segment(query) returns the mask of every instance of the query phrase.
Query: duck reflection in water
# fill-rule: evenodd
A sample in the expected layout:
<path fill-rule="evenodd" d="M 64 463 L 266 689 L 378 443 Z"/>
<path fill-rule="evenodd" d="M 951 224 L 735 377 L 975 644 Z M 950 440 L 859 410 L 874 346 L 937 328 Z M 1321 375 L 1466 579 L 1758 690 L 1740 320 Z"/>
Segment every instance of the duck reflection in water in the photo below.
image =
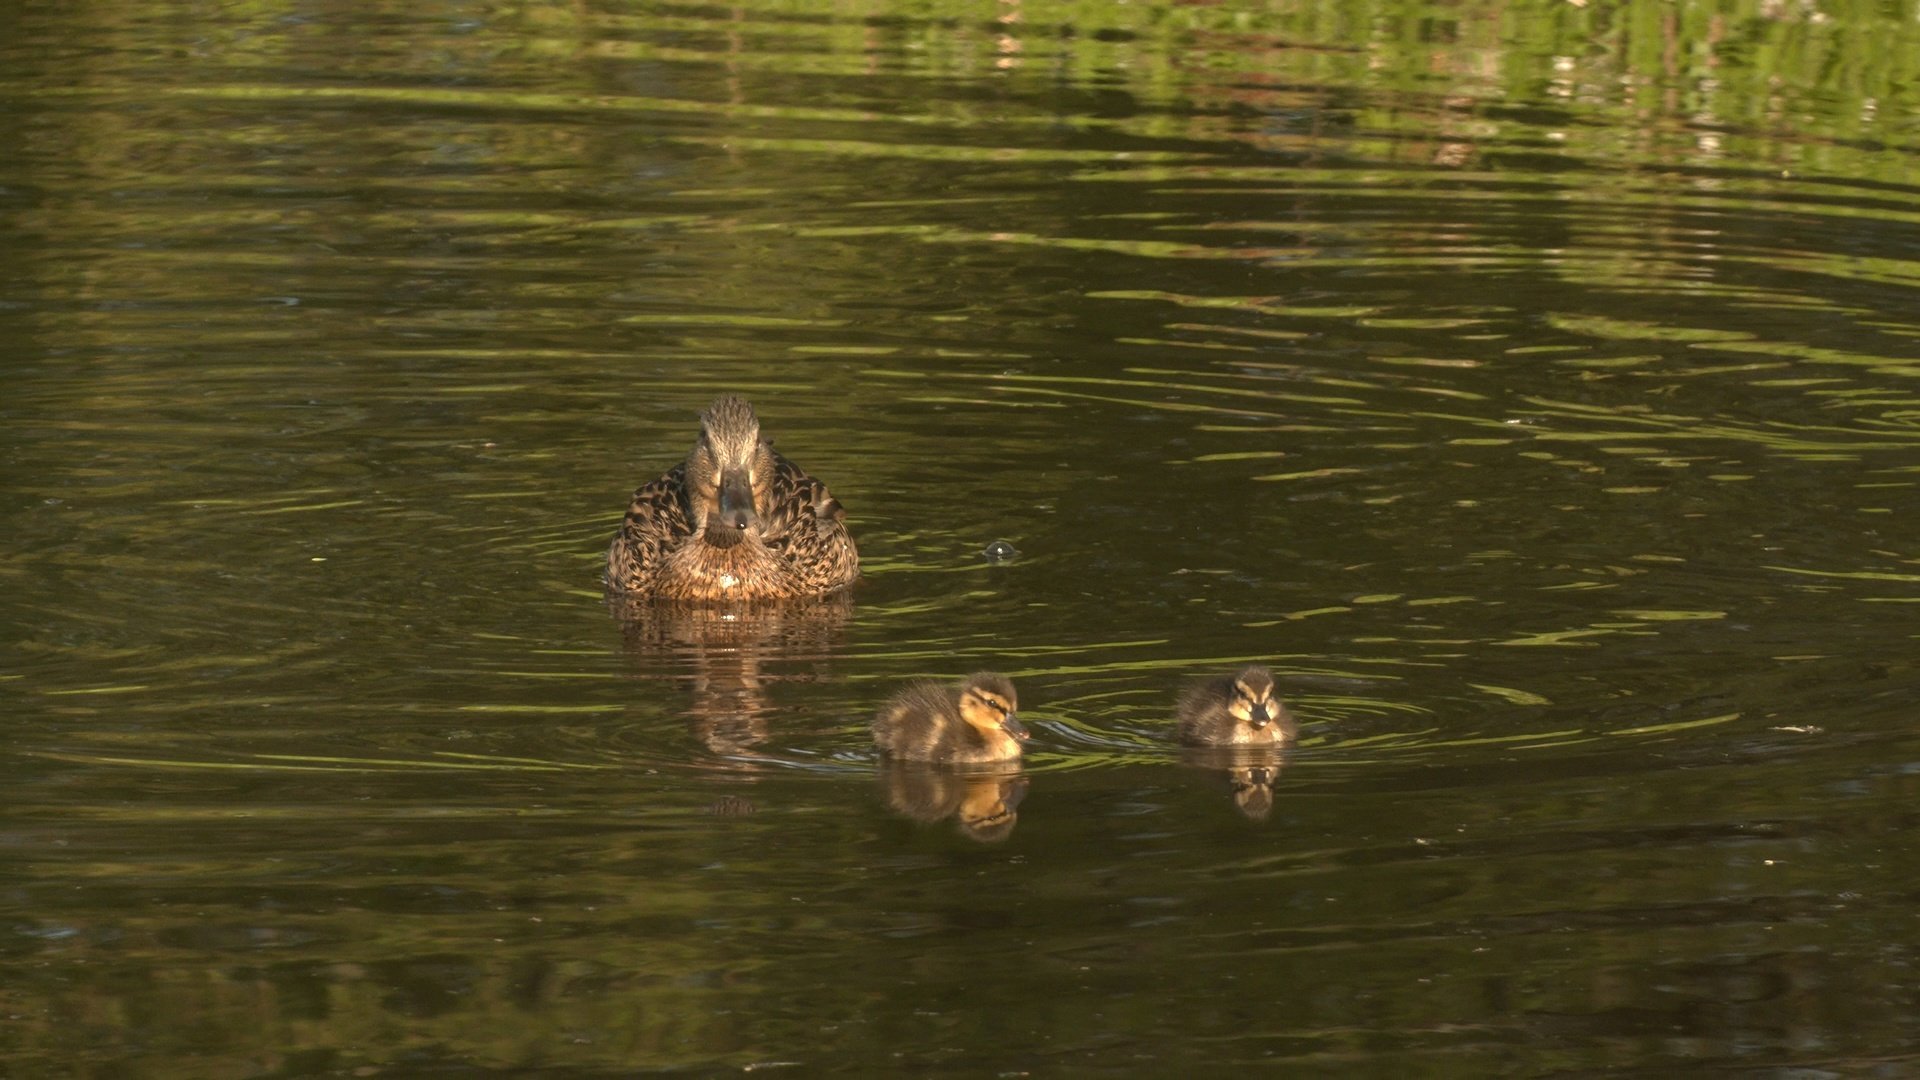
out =
<path fill-rule="evenodd" d="M 1287 707 L 1277 698 L 1271 671 L 1262 665 L 1249 665 L 1232 674 L 1197 682 L 1184 693 L 1177 708 L 1176 735 L 1184 746 L 1183 759 L 1187 764 L 1223 772 L 1233 785 L 1234 801 L 1242 814 L 1253 820 L 1264 820 L 1272 809 L 1272 787 L 1284 763 L 1283 754 L 1296 741 L 1299 727 Z"/>
<path fill-rule="evenodd" d="M 1278 747 L 1188 747 L 1181 751 L 1182 764 L 1214 772 L 1222 777 L 1231 785 L 1233 802 L 1241 814 L 1250 820 L 1263 821 L 1270 815 L 1273 804 L 1273 787 L 1284 767 L 1288 751 Z"/>
<path fill-rule="evenodd" d="M 771 737 L 771 720 L 776 710 L 767 692 L 770 684 L 810 681 L 817 677 L 814 666 L 832 658 L 851 619 L 852 596 L 843 594 L 773 603 L 712 606 L 651 601 L 641 598 L 614 596 L 611 610 L 621 621 L 627 649 L 648 667 L 670 669 L 674 678 L 686 681 L 690 694 L 688 712 L 693 733 L 703 747 L 735 769 L 752 769 L 757 746 Z"/>
<path fill-rule="evenodd" d="M 1015 763 L 947 769 L 918 761 L 885 760 L 879 773 L 882 791 L 890 809 L 907 819 L 927 825 L 953 817 L 961 834 L 980 842 L 1000 842 L 1009 837 L 1018 819 L 1017 808 L 1026 793 L 1028 782 Z"/>

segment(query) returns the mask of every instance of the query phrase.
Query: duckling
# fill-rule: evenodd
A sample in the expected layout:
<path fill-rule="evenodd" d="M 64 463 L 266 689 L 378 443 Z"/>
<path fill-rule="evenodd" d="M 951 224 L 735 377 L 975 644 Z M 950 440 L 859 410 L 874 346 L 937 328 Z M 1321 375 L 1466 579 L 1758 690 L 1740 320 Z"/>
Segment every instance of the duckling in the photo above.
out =
<path fill-rule="evenodd" d="M 773 450 L 748 402 L 737 396 L 720 397 L 701 416 L 701 431 L 685 460 L 661 477 L 637 490 L 608 554 L 606 582 L 612 591 L 661 599 L 698 601 L 779 599 L 824 593 L 851 584 L 858 576 L 858 553 L 845 527 L 845 510 L 825 485 Z"/>
<path fill-rule="evenodd" d="M 875 744 L 885 753 L 895 758 L 951 764 L 1018 760 L 1029 734 L 1016 718 L 1017 699 L 1013 684 L 1003 676 L 982 671 L 948 687 L 929 680 L 915 680 L 895 694 L 872 722 Z"/>
<path fill-rule="evenodd" d="M 1182 744 L 1192 746 L 1261 745 L 1287 745 L 1295 739 L 1298 729 L 1294 718 L 1275 696 L 1272 675 L 1265 666 L 1250 665 L 1231 676 L 1220 677 L 1195 684 L 1181 698 L 1177 713 L 1177 735 Z"/>

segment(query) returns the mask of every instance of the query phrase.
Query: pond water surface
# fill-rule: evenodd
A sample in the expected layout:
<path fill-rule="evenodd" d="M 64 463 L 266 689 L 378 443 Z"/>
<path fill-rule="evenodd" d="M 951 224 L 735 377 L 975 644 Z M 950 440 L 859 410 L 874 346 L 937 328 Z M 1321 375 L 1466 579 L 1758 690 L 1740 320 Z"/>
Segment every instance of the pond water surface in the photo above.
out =
<path fill-rule="evenodd" d="M 1920 1066 L 1916 820 L 1920 466 L 1920 26 L 1912 0 L 1883 3 L 909 3 L 60 3 L 0 6 L 0 824 L 0 1070 L 24 1076 L 621 1075 L 671 1069 L 1155 1075 L 1268 1061 L 1322 1076 L 1530 1075 L 1741 1067 L 1776 1076 L 1901 1075 Z M 845 502 L 867 574 L 849 598 L 747 616 L 609 609 L 599 575 L 628 494 L 686 454 L 702 407 L 725 391 L 748 395 L 777 445 Z M 990 668 L 1014 677 L 1033 744 L 1015 773 L 880 769 L 865 725 L 902 680 Z M 1285 762 L 1239 768 L 1171 747 L 1172 702 L 1188 680 L 1268 661 L 1304 735 Z"/>

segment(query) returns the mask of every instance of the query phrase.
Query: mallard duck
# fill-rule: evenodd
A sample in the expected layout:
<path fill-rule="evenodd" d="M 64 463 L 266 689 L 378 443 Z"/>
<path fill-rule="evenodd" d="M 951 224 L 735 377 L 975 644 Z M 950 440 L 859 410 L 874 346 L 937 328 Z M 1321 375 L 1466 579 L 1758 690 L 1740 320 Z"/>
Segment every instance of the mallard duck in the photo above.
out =
<path fill-rule="evenodd" d="M 1297 736 L 1297 724 L 1284 705 L 1274 695 L 1274 681 L 1267 667 L 1252 664 L 1231 675 L 1196 683 L 1182 696 L 1177 709 L 1177 735 L 1182 745 L 1197 746 L 1287 745 Z"/>
<path fill-rule="evenodd" d="M 1002 675 L 981 672 L 949 686 L 929 680 L 914 680 L 893 696 L 872 722 L 876 746 L 894 758 L 952 764 L 1018 760 L 1029 734 L 1016 718 L 1017 698 L 1012 683 Z"/>
<path fill-rule="evenodd" d="M 852 583 L 858 576 L 858 554 L 844 524 L 845 510 L 824 485 L 779 454 L 762 438 L 754 409 L 741 397 L 726 395 L 702 414 L 700 434 L 684 462 L 637 491 L 608 553 L 607 583 L 613 591 L 656 598 L 697 601 L 778 599 L 823 593 Z"/>

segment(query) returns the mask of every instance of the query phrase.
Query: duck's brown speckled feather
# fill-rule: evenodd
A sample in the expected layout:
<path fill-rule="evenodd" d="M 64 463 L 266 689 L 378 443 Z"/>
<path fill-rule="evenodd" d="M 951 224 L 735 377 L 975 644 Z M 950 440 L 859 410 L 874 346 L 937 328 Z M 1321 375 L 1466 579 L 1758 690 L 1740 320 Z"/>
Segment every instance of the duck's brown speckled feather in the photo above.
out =
<path fill-rule="evenodd" d="M 609 551 L 608 582 L 619 592 L 645 592 L 647 584 L 665 560 L 667 553 L 691 537 L 692 530 L 685 499 L 684 465 L 677 465 L 662 477 L 640 488 L 635 492 L 620 529 Z"/>
<path fill-rule="evenodd" d="M 845 510 L 823 482 L 809 475 L 779 453 L 770 451 L 776 466 L 768 485 L 766 512 L 762 515 L 764 543 L 783 554 L 798 594 L 820 593 L 849 584 L 858 577 L 858 552 L 845 527 Z"/>
<path fill-rule="evenodd" d="M 821 525 L 842 525 L 846 512 L 822 482 L 809 475 L 779 453 L 770 451 L 776 467 L 768 489 L 769 512 L 763 517 L 764 535 L 769 543 L 783 542 L 790 536 Z"/>

